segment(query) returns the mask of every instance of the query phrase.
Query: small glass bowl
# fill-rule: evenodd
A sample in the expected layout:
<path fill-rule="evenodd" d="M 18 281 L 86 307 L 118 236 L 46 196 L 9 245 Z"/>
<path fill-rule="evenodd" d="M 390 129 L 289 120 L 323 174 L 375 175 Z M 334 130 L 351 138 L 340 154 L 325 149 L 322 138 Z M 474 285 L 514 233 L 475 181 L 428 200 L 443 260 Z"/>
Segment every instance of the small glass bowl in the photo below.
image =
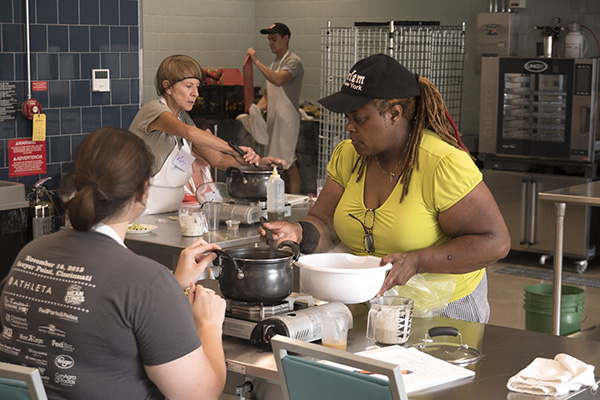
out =
<path fill-rule="evenodd" d="M 238 220 L 226 220 L 225 222 L 228 229 L 238 229 L 240 224 L 240 221 Z"/>

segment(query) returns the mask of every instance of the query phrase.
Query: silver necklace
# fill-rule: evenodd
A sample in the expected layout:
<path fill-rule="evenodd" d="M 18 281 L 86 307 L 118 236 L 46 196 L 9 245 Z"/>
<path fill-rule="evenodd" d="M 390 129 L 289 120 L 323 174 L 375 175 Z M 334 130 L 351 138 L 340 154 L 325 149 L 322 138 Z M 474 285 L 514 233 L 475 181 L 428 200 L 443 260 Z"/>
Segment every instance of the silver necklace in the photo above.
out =
<path fill-rule="evenodd" d="M 401 158 L 400 160 L 396 166 L 392 171 L 388 173 L 389 172 L 384 171 L 379 162 L 377 156 L 375 156 L 376 163 L 380 171 L 385 175 L 389 175 L 389 178 L 390 182 L 393 182 L 396 175 L 396 171 L 400 165 L 402 160 Z"/>

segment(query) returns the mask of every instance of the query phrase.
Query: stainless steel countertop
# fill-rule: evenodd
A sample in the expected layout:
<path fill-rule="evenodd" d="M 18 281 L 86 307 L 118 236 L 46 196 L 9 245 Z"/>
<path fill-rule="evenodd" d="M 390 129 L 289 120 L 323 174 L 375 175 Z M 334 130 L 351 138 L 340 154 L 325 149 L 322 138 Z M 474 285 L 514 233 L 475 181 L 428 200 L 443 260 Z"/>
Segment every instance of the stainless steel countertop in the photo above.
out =
<path fill-rule="evenodd" d="M 538 193 L 539 200 L 558 202 L 570 204 L 578 204 L 594 206 L 600 206 L 600 181 L 593 181 L 595 182 L 586 183 Z"/>
<path fill-rule="evenodd" d="M 208 242 L 217 244 L 223 249 L 234 247 L 251 245 L 259 242 L 258 224 L 248 225 L 242 225 L 237 229 L 228 229 L 222 221 L 218 231 L 210 231 L 200 236 L 194 237 L 182 237 L 177 212 L 140 216 L 136 221 L 140 223 L 156 225 L 157 229 L 151 232 L 140 234 L 126 234 L 125 241 L 126 246 L 133 251 L 156 261 L 175 271 L 179 258 L 180 252 L 200 237 Z"/>
<path fill-rule="evenodd" d="M 483 399 L 489 400 L 502 399 L 518 400 L 533 399 L 565 399 L 569 396 L 557 397 L 531 396 L 508 391 L 506 387 L 507 380 L 524 368 L 537 357 L 553 359 L 557 353 L 566 353 L 596 367 L 600 366 L 600 343 L 548 334 L 456 320 L 438 317 L 424 319 L 418 318 L 413 319 L 410 337 L 405 347 L 422 341 L 430 328 L 438 326 L 452 326 L 460 330 L 464 343 L 481 350 L 484 358 L 467 367 L 477 372 L 474 378 L 454 382 L 411 394 L 410 399 L 429 400 L 444 398 L 446 400 Z M 229 370 L 248 376 L 278 382 L 278 376 L 273 354 L 269 345 L 253 345 L 242 339 L 224 337 L 224 347 Z M 375 340 L 367 340 L 365 336 L 367 307 L 366 303 L 350 306 L 354 316 L 354 328 L 349 332 L 348 351 L 353 352 L 362 351 L 375 344 Z M 456 338 L 439 337 L 434 339 L 452 341 Z"/>
<path fill-rule="evenodd" d="M 553 266 L 554 273 L 553 280 L 553 300 L 552 323 L 552 332 L 557 336 L 560 332 L 560 327 L 561 321 L 560 315 L 562 295 L 563 248 L 564 232 L 564 223 L 566 204 L 577 204 L 587 206 L 600 207 L 600 181 L 591 182 L 538 193 L 538 198 L 542 201 L 550 201 L 555 202 L 556 228 L 555 234 L 556 238 Z"/>
<path fill-rule="evenodd" d="M 188 237 L 182 236 L 177 213 L 176 211 L 171 213 L 167 213 L 142 216 L 135 220 L 140 223 L 156 225 L 158 228 L 151 232 L 143 234 L 132 234 L 128 233 L 124 241 L 129 248 L 131 243 L 135 246 L 145 244 L 152 245 L 154 249 L 161 249 L 167 252 L 171 252 L 178 255 L 181 250 L 190 245 L 196 240 L 201 237 L 210 243 L 215 243 L 224 248 L 254 243 L 259 240 L 259 235 L 257 232 L 258 224 L 250 225 L 242 225 L 237 229 L 228 229 L 222 221 L 218 231 L 210 231 L 198 237 Z"/>
<path fill-rule="evenodd" d="M 250 225 L 241 224 L 238 229 L 228 229 L 223 221 L 218 231 L 210 231 L 200 236 L 194 237 L 186 237 L 182 236 L 177 212 L 159 214 L 142 216 L 136 219 L 138 223 L 156 225 L 157 229 L 148 233 L 138 234 L 128 233 L 125 238 L 126 246 L 135 252 L 155 260 L 168 267 L 172 270 L 175 270 L 179 257 L 180 252 L 199 238 L 204 238 L 207 242 L 217 244 L 223 249 L 254 244 L 260 242 L 260 237 L 257 231 L 259 227 L 258 223 Z M 293 222 L 305 215 L 311 207 L 311 203 L 294 204 L 291 208 L 291 215 L 288 219 Z"/>
<path fill-rule="evenodd" d="M 552 358 L 559 353 L 566 353 L 596 367 L 600 367 L 600 343 L 598 342 L 502 327 L 434 317 L 426 319 L 413 318 L 411 334 L 407 346 L 422 341 L 427 331 L 434 326 L 455 326 L 461 333 L 465 343 L 482 351 L 484 358 L 468 367 L 476 372 L 475 378 L 451 383 L 412 394 L 410 399 L 427 400 L 443 398 L 447 400 L 481 399 L 542 400 L 547 397 L 523 395 L 509 391 L 506 387 L 508 379 L 525 367 L 537 357 Z M 137 222 L 157 225 L 158 229 L 147 234 L 127 235 L 125 242 L 132 250 L 151 257 L 156 254 L 173 257 L 175 264 L 181 250 L 198 238 L 192 237 L 182 237 L 178 222 L 174 217 L 177 213 L 169 213 L 140 217 Z M 232 373 L 267 381 L 277 386 L 279 381 L 273 354 L 269 345 L 252 345 L 246 340 L 224 336 L 224 348 L 229 370 L 228 381 Z M 208 241 L 217 243 L 223 248 L 256 243 L 259 239 L 257 231 L 258 225 L 243 225 L 236 231 L 229 230 L 222 224 L 221 230 L 200 236 Z M 358 352 L 376 344 L 365 337 L 367 304 L 350 305 L 354 318 L 354 328 L 349 332 L 348 351 Z M 600 195 L 600 184 L 586 184 L 550 192 L 545 195 L 556 192 L 557 196 L 581 195 L 582 190 L 591 196 Z M 209 279 L 201 283 L 218 291 L 218 281 Z M 307 210 L 296 210 L 295 218 Z M 264 398 L 281 398 L 275 394 Z M 553 400 L 572 398 L 564 396 Z M 564 201 L 560 198 L 554 201 Z"/>

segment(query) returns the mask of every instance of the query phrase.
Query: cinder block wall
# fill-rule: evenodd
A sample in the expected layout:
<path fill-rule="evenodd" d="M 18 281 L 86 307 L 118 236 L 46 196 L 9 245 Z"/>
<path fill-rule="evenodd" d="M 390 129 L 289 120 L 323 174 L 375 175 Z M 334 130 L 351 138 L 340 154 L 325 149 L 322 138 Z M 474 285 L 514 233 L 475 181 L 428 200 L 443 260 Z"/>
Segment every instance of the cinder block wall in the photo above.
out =
<path fill-rule="evenodd" d="M 439 21 L 444 25 L 460 25 L 463 21 L 467 23 L 465 77 L 462 116 L 462 132 L 469 144 L 469 137 L 476 138 L 478 129 L 479 111 L 479 76 L 475 74 L 475 44 L 476 14 L 489 11 L 489 1 L 449 0 L 427 0 L 421 1 L 399 0 L 195 0 L 174 0 L 168 3 L 157 0 L 148 0 L 143 3 L 144 101 L 154 98 L 153 79 L 156 68 L 164 56 L 178 52 L 186 53 L 198 59 L 202 65 L 208 67 L 241 68 L 247 47 L 254 46 L 258 51 L 259 58 L 266 62 L 273 60 L 265 37 L 259 34 L 260 29 L 278 21 L 288 24 L 292 32 L 291 48 L 302 57 L 306 71 L 301 98 L 314 102 L 319 98 L 321 29 L 331 20 L 333 26 L 350 26 L 357 21 L 419 20 Z M 519 10 L 519 55 L 535 55 L 535 42 L 541 40 L 540 33 L 532 28 L 536 26 L 553 26 L 555 17 L 561 18 L 560 27 L 575 21 L 590 27 L 600 37 L 600 0 L 527 0 L 525 9 Z M 587 56 L 598 56 L 599 52 L 593 37 L 584 30 L 588 45 Z M 265 82 L 255 69 L 255 84 L 262 86 Z"/>

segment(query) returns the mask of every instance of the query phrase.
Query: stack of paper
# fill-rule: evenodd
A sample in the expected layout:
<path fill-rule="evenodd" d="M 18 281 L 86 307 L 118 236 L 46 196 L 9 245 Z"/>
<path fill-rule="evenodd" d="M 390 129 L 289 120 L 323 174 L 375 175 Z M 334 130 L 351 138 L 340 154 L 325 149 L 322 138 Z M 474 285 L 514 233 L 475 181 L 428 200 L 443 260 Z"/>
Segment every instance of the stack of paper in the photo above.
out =
<path fill-rule="evenodd" d="M 356 354 L 383 361 L 399 365 L 402 367 L 403 372 L 402 376 L 406 392 L 409 393 L 457 380 L 474 376 L 475 372 L 466 368 L 455 365 L 422 352 L 415 348 L 407 348 L 396 345 L 357 353 Z M 380 377 L 387 379 L 384 375 Z"/>

